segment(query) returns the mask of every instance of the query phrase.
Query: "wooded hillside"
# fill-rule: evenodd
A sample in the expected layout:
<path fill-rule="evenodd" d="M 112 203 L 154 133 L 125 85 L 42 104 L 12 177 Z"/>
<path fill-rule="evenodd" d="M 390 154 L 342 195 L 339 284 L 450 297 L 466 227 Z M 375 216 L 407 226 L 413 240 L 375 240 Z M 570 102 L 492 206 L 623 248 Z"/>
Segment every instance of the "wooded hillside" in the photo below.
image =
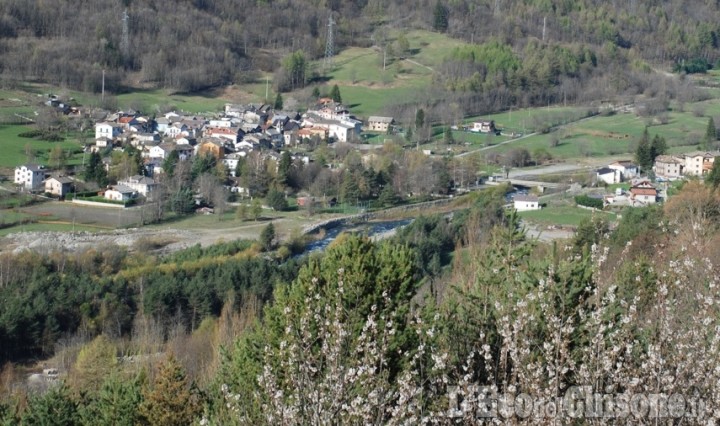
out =
<path fill-rule="evenodd" d="M 553 58 L 560 60 L 567 49 L 590 61 L 594 56 L 600 69 L 623 75 L 633 70 L 648 71 L 648 62 L 665 66 L 700 62 L 712 64 L 719 58 L 718 41 L 720 14 L 714 2 L 692 1 L 636 1 L 620 2 L 549 0 L 443 0 L 439 1 L 375 0 L 181 0 L 170 4 L 153 0 L 56 0 L 7 0 L 0 3 L 0 68 L 4 82 L 31 79 L 88 91 L 99 91 L 102 83 L 102 70 L 106 70 L 106 87 L 111 90 L 148 85 L 190 91 L 227 84 L 253 81 L 259 71 L 274 72 L 280 65 L 280 60 L 291 52 L 302 50 L 312 59 L 324 55 L 327 20 L 331 13 L 337 23 L 336 52 L 348 46 L 369 46 L 379 43 L 375 33 L 382 28 L 397 30 L 416 28 L 433 29 L 473 43 L 495 42 L 510 47 L 521 61 L 540 56 L 546 48 L 556 52 L 538 69 L 554 68 Z M 128 44 L 123 43 L 123 13 L 128 10 Z M 477 72 L 482 75 L 490 65 L 470 67 L 470 76 Z M 564 69 L 565 73 L 577 78 L 582 69 Z M 559 79 L 550 77 L 549 84 L 561 84 Z M 540 41 L 548 45 L 542 49 L 535 48 Z M 464 86 L 453 85 L 453 89 L 468 89 Z"/>

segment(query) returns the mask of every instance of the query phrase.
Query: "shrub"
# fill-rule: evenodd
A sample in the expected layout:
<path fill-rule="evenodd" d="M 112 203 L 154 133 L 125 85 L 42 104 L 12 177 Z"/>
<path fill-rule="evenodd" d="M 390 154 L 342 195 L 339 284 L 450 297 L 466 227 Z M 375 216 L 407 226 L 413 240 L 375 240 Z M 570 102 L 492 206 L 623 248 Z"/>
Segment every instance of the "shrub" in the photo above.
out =
<path fill-rule="evenodd" d="M 586 195 L 580 195 L 575 197 L 575 201 L 577 205 L 584 206 L 593 208 L 602 209 L 603 207 L 603 202 L 601 199 L 590 197 Z"/>

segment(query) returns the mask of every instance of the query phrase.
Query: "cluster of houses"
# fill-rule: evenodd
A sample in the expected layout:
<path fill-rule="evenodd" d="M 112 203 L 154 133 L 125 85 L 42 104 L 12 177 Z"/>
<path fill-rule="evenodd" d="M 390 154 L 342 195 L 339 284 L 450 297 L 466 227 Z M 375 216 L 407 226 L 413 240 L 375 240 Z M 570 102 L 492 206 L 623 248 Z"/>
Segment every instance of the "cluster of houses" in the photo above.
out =
<path fill-rule="evenodd" d="M 630 183 L 630 189 L 626 191 L 621 188 L 617 188 L 614 194 L 606 195 L 603 197 L 604 205 L 629 206 L 641 206 L 656 203 L 660 193 L 657 189 L 648 179 L 640 178 L 640 170 L 639 166 L 630 161 L 617 161 L 609 165 L 596 170 L 596 178 L 597 182 L 602 182 L 606 184 Z"/>
<path fill-rule="evenodd" d="M 164 161 L 175 152 L 181 161 L 196 156 L 211 155 L 222 161 L 233 178 L 239 161 L 253 151 L 278 161 L 281 150 L 296 148 L 300 144 L 311 139 L 341 142 L 352 142 L 358 140 L 363 128 L 363 122 L 352 116 L 347 108 L 329 98 L 321 98 L 314 107 L 303 114 L 292 111 L 276 111 L 269 105 L 244 105 L 226 104 L 223 111 L 215 117 L 182 114 L 171 112 L 155 118 L 132 111 L 120 111 L 106 116 L 95 124 L 95 134 L 94 143 L 86 148 L 93 152 L 107 152 L 111 150 L 124 150 L 128 145 L 139 149 L 143 156 L 148 176 L 132 176 L 105 190 L 105 197 L 110 200 L 123 201 L 140 196 L 151 197 L 156 185 L 152 177 L 161 172 Z M 62 198 L 72 190 L 72 180 L 63 176 L 48 176 L 47 170 L 41 166 L 26 164 L 15 168 L 15 183 L 30 191 L 44 190 Z M 366 124 L 371 131 L 388 132 L 394 123 L 393 117 L 371 116 Z M 307 162 L 310 158 L 293 156 Z"/>
<path fill-rule="evenodd" d="M 675 180 L 687 176 L 696 176 L 701 177 L 709 173 L 713 166 L 715 158 L 720 156 L 720 152 L 702 151 L 698 151 L 679 155 L 661 155 L 655 158 L 653 169 L 656 177 L 665 180 Z"/>
<path fill-rule="evenodd" d="M 225 163 L 232 174 L 239 159 L 252 151 L 262 151 L 271 156 L 283 149 L 295 147 L 306 140 L 316 138 L 341 142 L 351 142 L 357 140 L 362 130 L 363 123 L 353 117 L 343 105 L 322 97 L 314 108 L 301 115 L 297 112 L 275 111 L 268 105 L 239 105 L 227 104 L 219 117 L 209 118 L 195 115 L 189 116 L 171 112 L 154 120 L 131 111 L 114 114 L 95 126 L 95 144 L 90 148 L 94 151 L 102 151 L 111 146 L 117 150 L 129 144 L 141 150 L 148 170 L 152 173 L 160 171 L 164 160 L 175 150 L 181 160 L 196 155 L 212 155 Z M 369 126 L 373 129 L 387 129 L 394 119 L 388 117 L 370 117 Z"/>

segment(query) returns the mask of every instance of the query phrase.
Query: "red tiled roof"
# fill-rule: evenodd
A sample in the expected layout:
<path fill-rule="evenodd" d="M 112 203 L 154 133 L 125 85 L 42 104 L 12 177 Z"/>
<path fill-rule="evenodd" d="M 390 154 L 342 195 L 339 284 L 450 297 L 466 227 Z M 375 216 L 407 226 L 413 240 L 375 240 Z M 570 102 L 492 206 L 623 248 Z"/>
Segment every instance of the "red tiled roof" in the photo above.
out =
<path fill-rule="evenodd" d="M 657 190 L 653 188 L 644 188 L 634 187 L 629 191 L 634 195 L 655 196 L 657 195 Z"/>

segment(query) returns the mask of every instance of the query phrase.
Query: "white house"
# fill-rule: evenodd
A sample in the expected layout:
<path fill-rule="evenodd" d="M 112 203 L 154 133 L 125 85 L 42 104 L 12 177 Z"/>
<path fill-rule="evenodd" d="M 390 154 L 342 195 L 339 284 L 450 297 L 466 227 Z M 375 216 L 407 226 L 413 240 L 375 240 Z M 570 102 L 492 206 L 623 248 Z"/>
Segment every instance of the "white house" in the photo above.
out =
<path fill-rule="evenodd" d="M 247 156 L 247 152 L 242 150 L 230 154 L 224 157 L 222 161 L 226 167 L 229 171 L 231 176 L 236 177 L 235 172 L 238 164 L 241 159 Z"/>
<path fill-rule="evenodd" d="M 370 116 L 368 119 L 368 129 L 371 131 L 383 132 L 387 132 L 392 124 L 394 123 L 394 119 L 392 117 L 374 116 Z"/>
<path fill-rule="evenodd" d="M 208 126 L 208 127 L 223 128 L 229 128 L 233 125 L 232 124 L 231 120 L 227 119 L 220 119 L 218 120 L 214 119 L 209 121 Z"/>
<path fill-rule="evenodd" d="M 137 191 L 124 185 L 115 185 L 107 189 L 104 194 L 104 198 L 109 200 L 116 201 L 129 201 L 137 196 Z"/>
<path fill-rule="evenodd" d="M 22 165 L 15 168 L 15 174 L 14 183 L 21 185 L 26 189 L 33 190 L 40 188 L 45 178 L 45 171 L 43 166 L 32 164 L 25 164 L 27 165 Z"/>
<path fill-rule="evenodd" d="M 540 210 L 539 198 L 537 196 L 527 195 L 517 195 L 513 198 L 515 211 L 521 211 Z"/>
<path fill-rule="evenodd" d="M 186 136 L 190 136 L 189 129 L 187 125 L 179 122 L 176 122 L 169 126 L 165 129 L 164 134 L 172 138 L 176 138 L 180 135 Z"/>
<path fill-rule="evenodd" d="M 645 204 L 655 204 L 657 200 L 657 196 L 658 194 L 656 189 L 648 185 L 641 186 L 633 187 L 630 190 L 631 197 L 636 203 Z"/>
<path fill-rule="evenodd" d="M 324 126 L 322 123 L 318 123 L 318 127 L 326 127 L 328 131 L 328 136 L 336 138 L 340 142 L 349 142 L 356 138 L 361 133 L 361 122 L 350 119 L 344 119 L 340 121 L 332 121 Z"/>
<path fill-rule="evenodd" d="M 95 125 L 95 139 L 106 138 L 112 140 L 114 139 L 123 133 L 123 125 L 115 123 L 102 122 Z"/>
<path fill-rule="evenodd" d="M 66 195 L 71 192 L 73 180 L 67 177 L 59 176 L 61 177 L 51 177 L 45 180 L 45 192 L 56 195 L 60 197 L 64 197 Z"/>
<path fill-rule="evenodd" d="M 471 126 L 470 131 L 474 132 L 483 133 L 496 133 L 495 122 L 491 120 L 489 121 L 480 121 L 472 123 L 472 128 Z"/>
<path fill-rule="evenodd" d="M 135 175 L 126 179 L 118 181 L 119 185 L 127 187 L 146 197 L 150 196 L 155 190 L 157 186 L 156 182 L 151 178 L 145 176 L 139 175 Z"/>
<path fill-rule="evenodd" d="M 608 168 L 616 171 L 620 172 L 620 180 L 625 181 L 633 178 L 639 176 L 639 167 L 633 163 L 629 161 L 618 161 L 608 165 Z"/>
<path fill-rule="evenodd" d="M 668 155 L 660 155 L 655 158 L 653 169 L 657 177 L 660 177 L 673 180 L 679 178 L 683 173 L 683 168 L 685 163 L 684 158 Z"/>
<path fill-rule="evenodd" d="M 607 184 L 614 184 L 622 182 L 621 173 L 619 170 L 615 170 L 608 167 L 604 167 L 596 170 L 596 175 L 598 182 L 603 182 Z"/>
<path fill-rule="evenodd" d="M 171 122 L 168 118 L 164 117 L 160 117 L 155 120 L 156 128 L 157 131 L 164 134 L 167 128 L 171 125 Z"/>
<path fill-rule="evenodd" d="M 150 148 L 149 153 L 149 157 L 152 158 L 164 159 L 175 149 L 175 145 L 171 143 L 164 143 Z"/>
<path fill-rule="evenodd" d="M 684 163 L 683 172 L 685 175 L 700 176 L 707 174 L 712 168 L 716 156 L 720 156 L 720 153 L 714 152 L 693 152 L 684 154 L 685 165 Z"/>

